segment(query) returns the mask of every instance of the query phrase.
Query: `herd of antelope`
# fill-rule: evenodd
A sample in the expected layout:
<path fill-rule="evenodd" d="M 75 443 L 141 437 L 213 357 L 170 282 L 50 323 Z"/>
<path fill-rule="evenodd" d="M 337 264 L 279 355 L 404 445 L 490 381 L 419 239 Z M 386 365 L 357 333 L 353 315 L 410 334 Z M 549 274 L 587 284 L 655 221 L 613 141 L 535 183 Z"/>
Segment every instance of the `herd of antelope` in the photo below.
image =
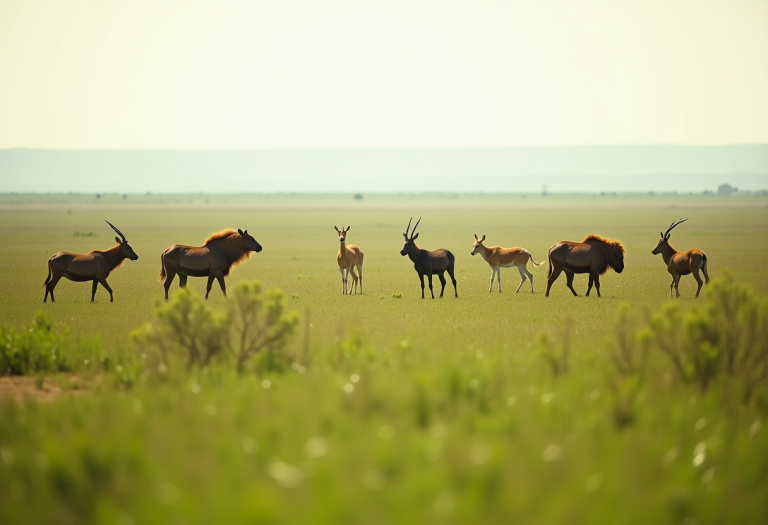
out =
<path fill-rule="evenodd" d="M 262 251 L 262 246 L 245 230 L 224 229 L 209 236 L 202 246 L 173 245 L 162 253 L 159 280 L 163 281 L 166 301 L 173 280 L 178 274 L 180 287 L 185 289 L 188 277 L 207 277 L 206 300 L 216 279 L 226 297 L 225 277 L 239 264 L 246 261 L 252 253 Z M 546 298 L 552 285 L 563 271 L 566 275 L 566 284 L 574 296 L 578 295 L 573 286 L 574 274 L 590 274 L 586 296 L 590 295 L 593 285 L 600 298 L 600 276 L 611 268 L 619 274 L 623 271 L 626 250 L 620 242 L 590 233 L 580 242 L 562 241 L 549 248 Z M 54 290 L 61 277 L 78 282 L 92 282 L 91 303 L 100 284 L 108 291 L 112 303 L 113 294 L 106 278 L 128 259 L 135 261 L 139 258 L 122 233 L 110 221 L 105 221 L 120 237 L 115 237 L 116 245 L 106 250 L 95 250 L 85 254 L 58 252 L 48 259 L 48 276 L 44 283 L 45 290 L 44 303 L 49 297 L 55 303 Z M 427 250 L 418 247 L 415 242 L 419 235 L 416 231 L 421 218 L 409 233 L 412 217 L 403 235 L 405 242 L 399 254 L 410 258 L 419 277 L 423 300 L 426 275 L 432 299 L 434 299 L 432 277 L 436 273 L 441 283 L 440 298 L 446 286 L 445 271 L 451 279 L 456 298 L 458 294 L 454 273 L 455 257 L 448 249 Z M 674 287 L 678 299 L 680 276 L 692 274 L 699 285 L 695 296 L 700 294 L 703 283 L 699 272 L 709 284 L 706 254 L 698 248 L 679 253 L 669 243 L 671 229 L 688 220 L 680 218 L 666 229 L 652 253 L 661 255 L 672 278 L 669 298 Z M 484 246 L 485 234 L 479 239 L 475 233 L 471 255 L 480 254 L 492 269 L 489 291 L 491 293 L 495 277 L 501 293 L 501 268 L 517 267 L 521 278 L 516 294 L 528 278 L 534 293 L 533 275 L 528 269 L 529 260 L 535 268 L 539 265 L 528 250 L 518 247 L 506 248 Z M 346 242 L 350 226 L 340 230 L 334 225 L 340 244 L 336 259 L 341 275 L 343 295 L 358 293 L 362 294 L 362 272 L 364 253 L 359 247 Z M 352 274 L 353 284 L 348 283 L 348 274 Z"/>

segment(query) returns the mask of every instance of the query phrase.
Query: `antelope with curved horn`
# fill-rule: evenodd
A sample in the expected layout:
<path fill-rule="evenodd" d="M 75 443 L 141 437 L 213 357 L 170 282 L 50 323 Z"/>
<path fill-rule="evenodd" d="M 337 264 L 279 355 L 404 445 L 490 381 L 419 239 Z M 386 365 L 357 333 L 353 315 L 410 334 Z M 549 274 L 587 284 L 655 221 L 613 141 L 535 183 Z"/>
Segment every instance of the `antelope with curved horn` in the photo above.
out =
<path fill-rule="evenodd" d="M 252 252 L 262 252 L 262 246 L 245 230 L 226 229 L 208 236 L 203 246 L 173 245 L 161 254 L 161 270 L 159 276 L 160 281 L 164 280 L 165 299 L 168 300 L 168 292 L 174 277 L 179 274 L 179 287 L 186 287 L 188 277 L 207 277 L 206 299 L 208 298 L 214 279 L 218 280 L 224 296 L 226 296 L 226 288 L 224 277 L 228 276 L 231 270 L 249 258 Z"/>
<path fill-rule="evenodd" d="M 699 275 L 700 270 L 704 275 L 707 285 L 709 282 L 707 257 L 704 252 L 698 249 L 693 249 L 683 252 L 679 252 L 672 247 L 669 243 L 670 231 L 680 224 L 688 220 L 680 218 L 677 222 L 673 222 L 664 234 L 660 232 L 661 238 L 656 247 L 652 252 L 654 255 L 661 254 L 669 272 L 672 277 L 672 281 L 670 285 L 670 299 L 672 296 L 672 288 L 674 287 L 677 299 L 681 297 L 678 289 L 680 277 L 684 275 L 692 274 L 699 285 L 696 294 L 698 299 L 703 283 Z"/>
<path fill-rule="evenodd" d="M 454 272 L 455 257 L 451 252 L 445 249 L 440 249 L 432 251 L 421 249 L 414 242 L 418 237 L 419 233 L 415 233 L 420 221 L 420 217 L 409 236 L 409 231 L 412 217 L 404 234 L 405 244 L 400 252 L 401 256 L 408 256 L 414 263 L 414 268 L 418 274 L 421 282 L 422 298 L 424 300 L 424 275 L 428 277 L 430 292 L 434 300 L 434 295 L 432 281 L 432 275 L 437 274 L 441 282 L 441 289 L 440 296 L 442 299 L 446 281 L 444 274 L 447 271 L 452 281 L 455 292 L 455 297 L 458 297 Z"/>
<path fill-rule="evenodd" d="M 120 237 L 115 237 L 117 245 L 105 251 L 95 250 L 85 254 L 76 254 L 68 252 L 59 252 L 50 257 L 48 261 L 48 276 L 44 283 L 45 291 L 44 302 L 47 302 L 48 294 L 55 303 L 54 290 L 59 280 L 63 277 L 76 282 L 83 282 L 92 281 L 92 293 L 91 302 L 94 302 L 95 294 L 99 283 L 110 293 L 110 302 L 113 302 L 113 292 L 106 280 L 112 271 L 120 267 L 126 259 L 137 260 L 138 256 L 128 243 L 124 235 L 113 225 L 105 220 L 109 225 Z"/>
<path fill-rule="evenodd" d="M 471 254 L 473 256 L 479 253 L 492 269 L 492 273 L 488 292 L 492 291 L 494 276 L 498 276 L 497 278 L 499 293 L 502 293 L 500 277 L 500 271 L 502 267 L 516 267 L 519 271 L 521 277 L 521 281 L 516 291 L 518 293 L 526 278 L 530 279 L 532 293 L 534 292 L 533 279 L 533 275 L 528 271 L 527 266 L 529 259 L 535 267 L 540 266 L 540 263 L 536 263 L 528 251 L 520 247 L 506 248 L 502 248 L 498 246 L 488 247 L 484 246 L 485 234 L 480 240 L 475 233 L 475 241 Z"/>
<path fill-rule="evenodd" d="M 358 277 L 355 272 L 356 267 L 359 274 L 360 292 L 362 295 L 362 268 L 364 255 L 361 249 L 355 245 L 346 246 L 346 235 L 351 227 L 349 226 L 345 229 L 339 230 L 335 225 L 334 228 L 338 233 L 340 244 L 339 251 L 336 258 L 341 273 L 342 285 L 342 295 L 348 295 L 354 289 L 354 293 L 356 293 L 358 281 Z M 351 273 L 353 280 L 353 286 L 347 287 L 349 273 Z"/>

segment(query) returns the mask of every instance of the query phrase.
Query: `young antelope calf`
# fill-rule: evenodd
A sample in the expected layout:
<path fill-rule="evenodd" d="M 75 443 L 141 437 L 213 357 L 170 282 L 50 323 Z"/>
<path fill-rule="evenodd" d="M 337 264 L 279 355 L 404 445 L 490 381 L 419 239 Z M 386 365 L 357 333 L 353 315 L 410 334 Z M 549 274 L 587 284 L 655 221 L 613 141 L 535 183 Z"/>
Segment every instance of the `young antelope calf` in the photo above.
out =
<path fill-rule="evenodd" d="M 530 279 L 531 287 L 531 292 L 534 293 L 533 276 L 527 269 L 527 264 L 530 259 L 534 267 L 540 266 L 540 263 L 536 263 L 528 251 L 520 247 L 506 248 L 502 248 L 498 246 L 486 247 L 482 244 L 486 238 L 485 234 L 480 240 L 475 233 L 475 242 L 471 254 L 473 256 L 479 253 L 492 269 L 492 273 L 488 292 L 492 291 L 494 276 L 498 276 L 497 278 L 499 293 L 502 292 L 500 276 L 500 271 L 502 267 L 516 267 L 520 273 L 521 281 L 516 291 L 518 293 L 526 278 Z"/>

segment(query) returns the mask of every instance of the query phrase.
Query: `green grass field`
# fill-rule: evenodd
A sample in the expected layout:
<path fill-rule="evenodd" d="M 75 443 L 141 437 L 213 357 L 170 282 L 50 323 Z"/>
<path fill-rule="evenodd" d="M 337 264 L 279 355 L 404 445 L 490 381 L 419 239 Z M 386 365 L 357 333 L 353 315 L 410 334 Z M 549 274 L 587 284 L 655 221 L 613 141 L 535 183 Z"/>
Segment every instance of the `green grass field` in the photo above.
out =
<path fill-rule="evenodd" d="M 671 243 L 678 249 L 700 248 L 707 253 L 713 279 L 729 271 L 736 282 L 749 285 L 761 299 L 768 295 L 768 196 L 620 195 L 616 196 L 460 195 L 323 196 L 287 195 L 5 195 L 0 195 L 0 317 L 4 326 L 24 330 L 39 310 L 73 337 L 98 338 L 108 365 L 78 363 L 73 373 L 43 379 L 63 386 L 65 394 L 50 402 L 0 400 L 0 523 L 765 523 L 768 518 L 768 448 L 764 383 L 754 403 L 740 403 L 725 381 L 705 390 L 675 381 L 667 359 L 651 348 L 647 373 L 619 392 L 612 391 L 611 349 L 619 307 L 626 302 L 636 317 L 660 311 L 668 301 L 670 279 L 660 256 L 651 255 L 660 231 L 681 216 L 691 219 L 673 231 Z M 155 350 L 136 345 L 129 333 L 151 319 L 164 291 L 157 279 L 162 251 L 174 243 L 200 245 L 209 233 L 228 227 L 247 229 L 265 248 L 229 276 L 228 289 L 251 279 L 284 292 L 286 308 L 300 312 L 303 321 L 287 349 L 296 365 L 284 373 L 250 370 L 239 376 L 226 363 L 188 371 L 177 365 L 164 375 L 157 372 Z M 515 294 L 520 275 L 513 269 L 502 270 L 503 293 L 487 293 L 491 269 L 479 256 L 470 257 L 474 234 L 487 235 L 486 245 L 523 246 L 544 263 L 548 248 L 559 240 L 580 240 L 590 232 L 621 240 L 627 249 L 625 272 L 602 277 L 602 298 L 584 297 L 586 276 L 577 276 L 575 286 L 583 297 L 572 298 L 562 275 L 546 299 L 546 265 L 534 270 L 536 293 L 526 284 Z M 101 287 L 90 304 L 90 283 L 59 282 L 56 303 L 42 304 L 48 257 L 58 251 L 84 252 L 112 247 L 114 236 L 104 218 L 122 230 L 140 257 L 109 276 L 115 303 Z M 422 217 L 418 245 L 426 249 L 447 248 L 455 254 L 459 299 L 448 282 L 445 299 L 421 300 L 419 282 L 411 262 L 399 254 L 409 217 Z M 352 225 L 347 240 L 364 250 L 364 295 L 342 296 L 335 256 L 339 245 L 333 226 Z M 565 332 L 571 341 L 569 370 L 555 377 L 542 354 L 541 333 L 560 345 Z M 691 276 L 682 278 L 680 306 L 684 312 L 705 300 L 694 301 L 695 283 Z M 628 425 L 616 425 L 615 408 L 628 395 L 634 416 Z M 215 284 L 208 304 L 223 309 L 227 301 Z M 204 295 L 205 279 L 190 279 L 190 288 Z"/>

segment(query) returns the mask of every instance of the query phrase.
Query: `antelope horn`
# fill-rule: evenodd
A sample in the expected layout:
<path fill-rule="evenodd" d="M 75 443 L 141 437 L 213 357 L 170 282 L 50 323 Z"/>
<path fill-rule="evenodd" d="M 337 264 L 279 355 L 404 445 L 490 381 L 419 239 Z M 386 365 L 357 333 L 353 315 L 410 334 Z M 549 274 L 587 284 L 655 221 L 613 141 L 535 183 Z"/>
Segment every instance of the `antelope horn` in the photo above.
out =
<path fill-rule="evenodd" d="M 126 238 L 125 237 L 119 229 L 118 229 L 108 221 L 105 220 L 109 225 L 115 232 L 119 234 L 123 241 L 126 242 Z"/>
<path fill-rule="evenodd" d="M 407 236 L 409 232 L 410 227 L 412 219 L 412 216 L 409 221 L 409 223 L 406 229 L 405 235 Z"/>
<path fill-rule="evenodd" d="M 677 222 L 673 221 L 673 222 L 667 230 L 664 235 L 666 237 L 672 229 L 673 229 L 678 225 L 688 220 L 689 218 L 684 219 L 680 218 Z"/>
<path fill-rule="evenodd" d="M 420 217 L 413 229 L 411 233 L 412 237 L 416 232 L 416 230 L 420 222 L 421 218 L 422 217 Z"/>

